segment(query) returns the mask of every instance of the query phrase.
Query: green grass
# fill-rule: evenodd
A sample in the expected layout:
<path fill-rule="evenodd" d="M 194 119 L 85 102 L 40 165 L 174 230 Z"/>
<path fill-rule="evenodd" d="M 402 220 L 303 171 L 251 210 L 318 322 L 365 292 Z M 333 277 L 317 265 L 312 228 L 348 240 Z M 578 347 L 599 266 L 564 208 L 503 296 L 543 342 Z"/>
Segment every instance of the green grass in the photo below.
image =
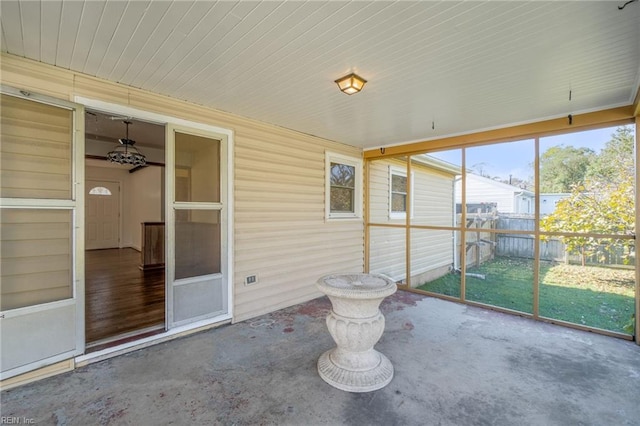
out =
<path fill-rule="evenodd" d="M 540 315 L 546 317 L 617 332 L 628 333 L 624 328 L 634 312 L 634 270 L 601 267 L 570 265 L 542 262 L 540 268 Z M 478 267 L 468 268 L 467 273 L 485 275 L 485 280 L 470 275 L 466 276 L 466 299 L 468 300 L 528 313 L 533 312 L 533 260 L 509 258 L 503 257 L 485 263 Z M 419 289 L 460 298 L 460 274 L 450 273 L 436 280 L 420 285 Z"/>

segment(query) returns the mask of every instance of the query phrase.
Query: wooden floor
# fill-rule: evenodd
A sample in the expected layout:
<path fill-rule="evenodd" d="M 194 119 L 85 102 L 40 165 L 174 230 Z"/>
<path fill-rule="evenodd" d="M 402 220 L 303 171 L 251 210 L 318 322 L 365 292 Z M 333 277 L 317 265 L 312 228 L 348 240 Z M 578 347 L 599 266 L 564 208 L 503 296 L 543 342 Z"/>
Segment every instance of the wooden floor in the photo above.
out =
<path fill-rule="evenodd" d="M 85 327 L 87 344 L 103 342 L 107 339 L 129 336 L 137 331 L 148 333 L 150 328 L 164 326 L 165 316 L 165 294 L 164 269 L 145 271 L 139 269 L 140 253 L 132 248 L 119 249 L 91 250 L 86 252 L 85 259 L 86 304 Z"/>

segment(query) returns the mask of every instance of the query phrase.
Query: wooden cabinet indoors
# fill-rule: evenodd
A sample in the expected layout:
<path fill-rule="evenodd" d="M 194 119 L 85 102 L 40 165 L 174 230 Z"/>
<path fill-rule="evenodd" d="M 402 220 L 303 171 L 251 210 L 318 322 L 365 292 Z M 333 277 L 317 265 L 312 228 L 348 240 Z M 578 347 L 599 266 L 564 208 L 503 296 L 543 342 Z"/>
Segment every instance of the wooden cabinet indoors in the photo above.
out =
<path fill-rule="evenodd" d="M 142 232 L 141 263 L 140 268 L 144 270 L 158 268 L 163 268 L 165 264 L 164 244 L 165 238 L 165 226 L 164 222 L 142 222 Z"/>

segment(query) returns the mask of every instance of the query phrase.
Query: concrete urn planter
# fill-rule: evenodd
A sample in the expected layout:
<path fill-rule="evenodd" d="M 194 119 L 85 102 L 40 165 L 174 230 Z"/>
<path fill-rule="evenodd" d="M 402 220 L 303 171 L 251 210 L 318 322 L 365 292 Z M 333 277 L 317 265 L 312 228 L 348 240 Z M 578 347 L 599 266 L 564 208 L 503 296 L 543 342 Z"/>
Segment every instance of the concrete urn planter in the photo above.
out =
<path fill-rule="evenodd" d="M 379 309 L 380 304 L 384 298 L 394 293 L 397 289 L 396 283 L 384 275 L 370 274 L 343 274 L 325 276 L 319 279 L 316 284 L 320 291 L 328 296 L 332 304 L 332 309 L 326 318 L 327 327 L 337 346 L 321 355 L 318 361 L 318 372 L 322 379 L 336 388 L 351 392 L 368 392 L 383 388 L 392 380 L 394 372 L 393 367 L 388 358 L 373 348 L 384 332 L 385 320 Z"/>

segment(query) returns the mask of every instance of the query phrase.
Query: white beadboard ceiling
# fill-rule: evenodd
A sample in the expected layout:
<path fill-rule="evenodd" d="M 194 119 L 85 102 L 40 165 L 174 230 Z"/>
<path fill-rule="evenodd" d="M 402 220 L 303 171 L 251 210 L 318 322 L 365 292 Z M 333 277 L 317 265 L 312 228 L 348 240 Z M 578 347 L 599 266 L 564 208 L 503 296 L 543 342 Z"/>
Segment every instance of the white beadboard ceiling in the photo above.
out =
<path fill-rule="evenodd" d="M 2 51 L 98 77 L 363 148 L 400 144 L 631 104 L 640 84 L 640 1 L 617 10 L 626 1 L 422 1 L 54 1 L 1 1 Z M 333 80 L 354 71 L 369 81 L 361 93 L 351 96 L 340 93 Z"/>

